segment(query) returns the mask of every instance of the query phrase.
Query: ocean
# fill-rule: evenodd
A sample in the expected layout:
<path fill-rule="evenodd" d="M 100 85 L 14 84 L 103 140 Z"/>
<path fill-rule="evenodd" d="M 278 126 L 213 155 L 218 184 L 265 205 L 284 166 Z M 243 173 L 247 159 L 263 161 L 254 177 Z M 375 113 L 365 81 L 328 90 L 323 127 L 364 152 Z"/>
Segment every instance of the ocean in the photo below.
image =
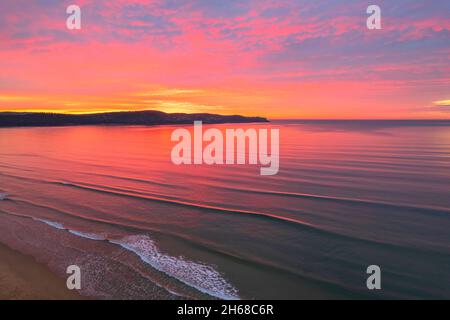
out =
<path fill-rule="evenodd" d="M 417 299 L 450 298 L 450 122 L 414 121 L 292 121 L 266 123 L 205 125 L 204 128 L 276 128 L 280 130 L 280 166 L 277 176 L 260 176 L 259 166 L 249 165 L 176 166 L 171 161 L 171 132 L 179 126 L 86 126 L 0 129 L 0 242 L 31 256 L 64 278 L 69 265 L 80 266 L 82 274 L 82 295 L 103 299 L 353 299 Z M 372 264 L 381 268 L 381 290 L 367 290 L 367 268 Z"/>

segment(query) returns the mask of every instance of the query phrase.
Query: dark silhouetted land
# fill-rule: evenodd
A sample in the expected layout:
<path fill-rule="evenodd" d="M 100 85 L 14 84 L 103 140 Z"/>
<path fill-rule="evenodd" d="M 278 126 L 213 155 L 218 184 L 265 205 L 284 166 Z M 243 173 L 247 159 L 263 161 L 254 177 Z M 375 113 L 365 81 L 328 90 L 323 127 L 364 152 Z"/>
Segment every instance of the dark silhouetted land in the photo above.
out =
<path fill-rule="evenodd" d="M 195 121 L 201 121 L 206 124 L 225 123 L 239 123 L 262 122 L 268 122 L 267 118 L 257 117 L 248 117 L 237 115 L 222 115 L 202 113 L 193 114 L 177 113 L 166 113 L 158 111 L 132 111 L 128 112 L 118 112 L 87 114 L 64 114 L 52 113 L 6 112 L 0 113 L 0 127 L 63 126 L 88 125 L 151 125 L 174 124 L 189 124 Z"/>

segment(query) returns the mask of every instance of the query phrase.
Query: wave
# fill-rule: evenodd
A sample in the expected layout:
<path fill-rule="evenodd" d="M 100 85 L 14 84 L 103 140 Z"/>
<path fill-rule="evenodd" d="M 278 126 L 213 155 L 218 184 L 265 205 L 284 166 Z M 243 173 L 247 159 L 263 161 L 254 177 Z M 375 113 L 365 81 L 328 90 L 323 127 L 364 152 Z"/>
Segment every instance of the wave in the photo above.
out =
<path fill-rule="evenodd" d="M 243 214 L 257 216 L 271 220 L 275 220 L 279 222 L 292 223 L 306 227 L 320 229 L 304 221 L 296 219 L 281 216 L 274 214 L 248 210 L 235 209 L 196 203 L 166 198 L 159 196 L 152 196 L 135 190 L 131 192 L 129 190 L 125 190 L 112 187 L 107 187 L 84 183 L 77 183 L 64 181 L 41 180 L 33 178 L 18 176 L 8 174 L 0 173 L 0 175 L 3 175 L 26 180 L 43 183 L 53 184 L 85 190 L 118 196 L 126 197 L 143 200 L 151 201 L 192 208 L 200 210 L 208 210 L 225 213 Z"/>
<path fill-rule="evenodd" d="M 316 229 L 317 227 L 311 224 L 301 220 L 281 216 L 273 214 L 256 211 L 229 208 L 185 201 L 180 200 L 157 197 L 136 191 L 130 192 L 127 190 L 110 187 L 106 187 L 95 185 L 82 183 L 56 182 L 57 184 L 80 189 L 112 195 L 150 201 L 158 202 L 167 204 L 181 206 L 201 210 L 208 210 L 218 212 L 236 214 L 251 215 L 281 222 L 293 223 L 307 227 Z"/>
<path fill-rule="evenodd" d="M 68 229 L 62 223 L 41 219 L 33 218 L 33 220 L 41 222 L 60 230 L 66 230 L 72 234 L 81 237 L 91 240 L 100 241 L 107 241 L 112 244 L 118 245 L 124 249 L 132 252 L 141 258 L 141 260 L 155 269 L 183 283 L 204 293 L 217 298 L 228 300 L 235 300 L 240 299 L 237 289 L 232 285 L 212 266 L 203 263 L 191 261 L 182 256 L 175 257 L 161 252 L 154 241 L 147 235 L 132 235 L 119 239 L 108 239 L 106 235 L 89 232 L 84 232 Z"/>
<path fill-rule="evenodd" d="M 92 176 L 95 176 L 109 178 L 113 179 L 120 180 L 135 182 L 146 184 L 154 185 L 162 187 L 173 188 L 179 188 L 181 187 L 174 184 L 160 182 L 153 180 L 147 179 L 143 179 L 131 177 L 120 176 L 109 174 L 92 173 L 86 172 L 78 172 L 80 173 Z"/>
<path fill-rule="evenodd" d="M 153 262 L 154 254 L 147 255 L 145 246 L 123 245 L 129 243 L 127 238 L 109 240 L 105 234 L 92 233 L 76 231 L 68 229 L 59 223 L 22 215 L 17 215 L 23 217 L 29 218 L 57 228 L 66 230 L 74 235 L 92 240 L 102 241 L 103 240 L 116 245 L 121 245 L 123 249 L 129 250 L 139 256 L 143 261 L 159 271 L 164 273 L 173 278 L 177 279 L 183 283 L 202 292 L 218 298 L 227 299 L 239 299 L 238 295 L 223 294 L 227 290 L 213 291 L 212 293 L 210 287 L 198 286 L 188 278 L 184 281 L 179 278 L 183 276 L 183 269 L 180 274 L 174 274 L 173 269 L 168 266 L 166 270 L 155 267 L 159 261 Z M 194 245 L 198 245 L 203 249 L 207 249 L 219 253 L 246 263 L 251 263 L 260 266 L 269 267 L 279 271 L 288 272 L 293 275 L 306 279 L 312 280 L 341 289 L 345 289 L 342 285 L 333 281 L 301 272 L 301 270 L 294 270 L 290 268 L 286 268 L 275 263 L 260 259 L 261 257 L 236 255 L 226 251 L 203 247 L 203 245 L 193 242 Z M 406 247 L 396 244 L 378 242 L 367 239 L 353 238 L 354 241 L 360 241 L 389 247 L 392 249 L 399 249 L 414 252 L 421 252 L 442 257 L 442 253 L 434 250 L 425 250 L 414 247 Z M 128 232 L 132 233 L 136 236 L 146 236 L 151 240 L 148 234 L 159 233 L 157 230 L 153 231 L 142 229 L 138 226 L 128 226 L 135 229 L 133 233 L 129 228 Z M 176 295 L 184 296 L 186 294 L 173 292 L 167 288 L 167 284 L 159 283 L 155 283 L 159 286 L 171 292 Z M 111 224 L 120 227 L 124 225 L 110 221 L 105 223 Z M 173 236 L 178 237 L 186 241 L 190 241 L 189 239 L 170 233 Z M 217 271 L 212 266 L 204 265 L 210 268 L 223 279 Z M 0 208 L 0 212 L 10 215 L 16 215 L 2 210 Z M 172 258 L 178 259 L 181 257 L 176 257 L 168 256 Z M 338 235 L 330 233 L 331 237 Z M 343 260 L 342 263 L 348 263 L 348 261 Z M 232 292 L 238 292 L 235 288 Z M 163 265 L 161 268 L 167 266 Z"/>
<path fill-rule="evenodd" d="M 132 235 L 119 240 L 110 240 L 111 243 L 117 244 L 128 250 L 133 252 L 139 256 L 142 260 L 150 265 L 154 268 L 168 275 L 177 279 L 187 285 L 193 287 L 202 292 L 222 299 L 232 300 L 239 299 L 238 291 L 222 277 L 220 273 L 211 266 L 202 263 L 190 261 L 181 256 L 177 257 L 172 256 L 161 253 L 153 240 L 146 235 Z"/>
<path fill-rule="evenodd" d="M 222 186 L 218 188 L 228 190 L 237 191 L 245 193 L 249 193 L 270 195 L 290 197 L 309 199 L 323 201 L 338 202 L 342 203 L 359 204 L 370 206 L 390 207 L 394 209 L 402 209 L 420 211 L 426 211 L 427 213 L 440 214 L 450 214 L 450 209 L 442 207 L 436 206 L 419 206 L 402 203 L 395 203 L 384 201 L 346 197 L 342 197 L 319 195 L 313 194 L 279 191 L 256 189 L 240 189 Z"/>
<path fill-rule="evenodd" d="M 192 203 L 187 203 L 180 201 L 142 195 L 115 188 L 104 187 L 89 187 L 67 182 L 52 182 L 52 184 L 57 184 L 90 191 L 143 200 L 159 202 L 165 203 L 171 205 L 175 205 L 202 210 L 227 214 L 234 214 L 247 215 L 257 218 L 268 219 L 302 229 L 305 231 L 314 233 L 329 237 L 384 247 L 399 250 L 404 250 L 416 252 L 425 252 L 438 255 L 443 253 L 439 250 L 414 246 L 407 246 L 400 244 L 376 239 L 360 237 L 326 229 L 300 220 L 283 217 L 273 214 L 254 211 L 250 211 L 217 207 Z M 70 217 L 92 222 L 104 223 L 118 227 L 134 229 L 139 232 L 159 232 L 159 230 L 141 226 L 142 221 L 129 219 L 129 223 L 115 221 L 76 214 L 46 205 L 38 204 L 31 201 L 18 198 L 13 201 L 17 202 L 21 202 L 30 204 L 37 207 L 53 210 L 58 213 Z M 106 190 L 106 188 L 119 190 L 121 191 L 114 191 Z M 180 237 L 177 233 L 171 236 Z M 181 237 L 185 241 L 185 237 Z"/>
<path fill-rule="evenodd" d="M 64 230 L 66 229 L 63 224 L 55 222 L 54 222 L 47 220 L 35 218 L 32 218 L 33 220 L 44 223 L 50 226 L 60 230 Z"/>
<path fill-rule="evenodd" d="M 78 231 L 68 229 L 68 230 L 70 233 L 75 235 L 81 237 L 92 240 L 100 241 L 107 240 L 107 239 L 106 235 L 102 234 L 91 233 Z"/>
<path fill-rule="evenodd" d="M 374 245 L 384 246 L 397 249 L 405 250 L 433 252 L 435 250 L 426 249 L 415 246 L 410 247 L 395 243 L 379 240 L 360 237 L 322 228 L 322 227 L 301 220 L 263 212 L 229 208 L 196 203 L 173 199 L 162 198 L 136 191 L 131 191 L 112 187 L 100 186 L 96 185 L 64 182 L 64 186 L 69 187 L 117 196 L 126 197 L 134 199 L 150 201 L 200 210 L 207 210 L 211 212 L 226 214 L 236 214 L 269 220 L 303 229 L 307 231 L 339 239 L 344 239 Z M 413 207 L 417 210 L 427 210 L 423 207 Z M 447 214 L 438 210 L 434 214 Z M 61 185 L 61 182 L 54 183 Z M 439 255 L 439 250 L 435 252 Z"/>

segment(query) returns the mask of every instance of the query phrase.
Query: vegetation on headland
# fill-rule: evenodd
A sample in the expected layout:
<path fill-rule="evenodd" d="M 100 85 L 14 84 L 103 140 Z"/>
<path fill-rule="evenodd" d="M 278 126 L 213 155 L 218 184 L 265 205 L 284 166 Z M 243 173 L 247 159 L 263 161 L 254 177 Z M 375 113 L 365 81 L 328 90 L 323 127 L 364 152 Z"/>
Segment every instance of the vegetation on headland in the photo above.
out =
<path fill-rule="evenodd" d="M 201 121 L 206 124 L 221 123 L 239 123 L 262 122 L 268 122 L 267 118 L 259 117 L 248 117 L 237 115 L 222 115 L 203 113 L 188 114 L 184 113 L 167 113 L 149 110 L 147 111 L 111 112 L 107 113 L 85 114 L 64 114 L 52 113 L 8 112 L 0 113 L 0 127 L 63 126 L 88 125 L 151 125 L 174 124 L 191 124 L 195 121 Z"/>

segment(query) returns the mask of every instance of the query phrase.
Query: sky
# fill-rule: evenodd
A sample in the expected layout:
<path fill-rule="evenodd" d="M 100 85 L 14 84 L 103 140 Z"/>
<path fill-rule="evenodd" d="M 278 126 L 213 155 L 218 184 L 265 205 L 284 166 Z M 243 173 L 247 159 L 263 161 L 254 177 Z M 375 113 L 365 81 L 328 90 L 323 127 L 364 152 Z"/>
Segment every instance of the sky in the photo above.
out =
<path fill-rule="evenodd" d="M 370 1 L 352 0 L 240 0 L 115 0 L 1 0 L 0 5 L 0 111 L 46 111 L 72 113 L 154 109 L 169 112 L 202 112 L 259 116 L 271 118 L 345 119 L 450 119 L 450 0 L 374 0 Z M 66 8 L 72 4 L 81 6 L 81 30 L 67 30 L 66 25 Z M 382 30 L 368 30 L 366 9 L 371 3 L 381 7 Z"/>

